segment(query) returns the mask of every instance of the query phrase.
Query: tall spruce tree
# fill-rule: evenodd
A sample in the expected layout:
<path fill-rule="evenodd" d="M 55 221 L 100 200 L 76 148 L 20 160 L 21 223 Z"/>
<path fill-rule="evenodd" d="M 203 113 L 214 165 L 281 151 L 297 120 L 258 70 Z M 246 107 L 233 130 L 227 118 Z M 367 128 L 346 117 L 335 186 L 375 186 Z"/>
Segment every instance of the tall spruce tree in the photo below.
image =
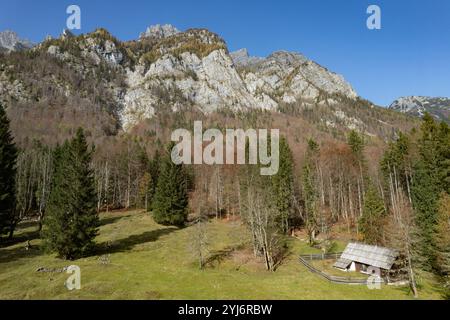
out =
<path fill-rule="evenodd" d="M 73 139 L 56 148 L 55 153 L 55 164 L 52 190 L 48 202 L 47 212 L 44 222 L 43 237 L 47 248 L 51 251 L 57 252 L 60 257 L 70 260 L 79 258 L 87 254 L 93 249 L 94 239 L 98 232 L 99 219 L 96 207 L 96 196 L 94 179 L 91 165 L 92 151 L 90 151 L 82 129 L 79 129 Z"/>
<path fill-rule="evenodd" d="M 385 214 L 385 210 L 384 203 L 377 190 L 373 183 L 369 181 L 368 188 L 365 198 L 362 215 L 359 221 L 360 229 L 366 243 L 376 245 L 382 243 L 382 234 L 380 231 L 382 230 L 383 218 Z"/>
<path fill-rule="evenodd" d="M 188 213 L 188 178 L 183 165 L 178 165 L 173 162 L 171 158 L 171 151 L 174 145 L 175 144 L 170 144 L 165 155 L 161 159 L 161 164 L 156 191 L 153 201 L 153 217 L 156 222 L 163 225 L 178 226 L 180 227 L 184 225 L 187 219 Z"/>
<path fill-rule="evenodd" d="M 390 143 L 388 148 L 384 154 L 383 158 L 380 164 L 381 169 L 385 182 L 387 194 L 392 191 L 388 187 L 400 187 L 407 193 L 409 200 L 411 197 L 410 191 L 411 179 L 411 142 L 409 137 L 405 133 L 400 132 L 397 140 Z"/>
<path fill-rule="evenodd" d="M 12 226 L 15 203 L 15 185 L 16 163 L 18 151 L 13 141 L 9 126 L 9 120 L 7 117 L 6 113 L 1 104 L 0 105 L 0 237 L 4 234 L 8 232 L 12 235 Z"/>
<path fill-rule="evenodd" d="M 312 246 L 315 242 L 315 237 L 319 230 L 317 201 L 318 201 L 318 192 L 316 187 L 317 183 L 317 178 L 315 172 L 315 160 L 319 151 L 319 146 L 312 138 L 308 142 L 308 147 L 304 166 L 302 172 L 302 190 L 305 213 L 304 220 L 308 235 L 309 243 Z"/>
<path fill-rule="evenodd" d="M 354 160 L 359 167 L 360 175 L 360 181 L 362 189 L 362 198 L 364 198 L 365 192 L 365 185 L 369 183 L 365 157 L 364 154 L 365 145 L 366 143 L 363 135 L 360 135 L 356 130 L 351 130 L 348 137 L 347 142 L 354 156 Z"/>
<path fill-rule="evenodd" d="M 274 201 L 278 212 L 278 222 L 282 231 L 285 233 L 289 231 L 289 220 L 291 216 L 294 190 L 293 189 L 293 162 L 292 153 L 285 137 L 281 137 L 280 142 L 280 152 L 279 154 L 280 160 L 278 173 L 272 177 L 272 185 Z"/>
<path fill-rule="evenodd" d="M 438 269 L 436 265 L 436 228 L 438 217 L 438 205 L 439 197 L 445 187 L 443 174 L 445 159 L 444 149 L 442 147 L 443 140 L 445 136 L 431 115 L 425 114 L 421 128 L 421 136 L 418 142 L 419 152 L 419 158 L 415 164 L 414 169 L 414 174 L 412 186 L 412 192 L 413 204 L 416 215 L 416 222 L 418 227 L 418 231 L 421 241 L 419 242 L 420 248 L 418 248 L 423 258 L 423 267 L 428 270 L 434 270 Z"/>
<path fill-rule="evenodd" d="M 439 178 L 442 184 L 442 188 L 445 193 L 450 194 L 450 128 L 448 124 L 442 121 L 439 128 L 439 141 L 438 148 L 439 156 Z"/>
<path fill-rule="evenodd" d="M 347 142 L 351 149 L 358 159 L 362 159 L 363 155 L 364 147 L 365 144 L 364 137 L 360 135 L 357 131 L 353 130 L 351 130 L 348 136 L 348 140 Z"/>
<path fill-rule="evenodd" d="M 444 288 L 444 295 L 448 300 L 450 297 L 450 196 L 446 193 L 442 193 L 439 201 L 438 218 L 436 238 L 437 252 L 437 264 L 440 278 L 441 277 Z"/>
<path fill-rule="evenodd" d="M 160 153 L 157 149 L 156 151 L 153 158 L 149 162 L 149 171 L 151 178 L 151 182 L 148 186 L 149 188 L 148 192 L 149 202 L 148 200 L 149 205 L 147 209 L 150 211 L 152 210 L 153 206 L 154 197 L 156 192 L 157 187 L 157 183 L 159 179 L 160 168 L 161 162 L 161 157 Z"/>

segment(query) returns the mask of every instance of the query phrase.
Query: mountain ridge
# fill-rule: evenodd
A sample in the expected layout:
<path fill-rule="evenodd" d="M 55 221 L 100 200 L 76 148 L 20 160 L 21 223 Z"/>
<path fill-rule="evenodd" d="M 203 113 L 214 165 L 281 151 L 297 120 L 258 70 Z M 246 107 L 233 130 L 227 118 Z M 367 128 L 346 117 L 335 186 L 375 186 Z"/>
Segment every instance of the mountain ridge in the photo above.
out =
<path fill-rule="evenodd" d="M 440 121 L 444 121 L 450 124 L 450 98 L 444 97 L 411 96 L 407 96 L 405 97 L 401 97 L 394 101 L 388 108 L 396 111 L 416 117 L 422 117 L 426 112 L 430 114 Z"/>
<path fill-rule="evenodd" d="M 226 42 L 218 35 L 206 29 L 191 29 L 180 31 L 172 25 L 158 25 L 149 27 L 136 41 L 123 42 L 115 38 L 104 28 L 90 33 L 77 36 L 63 34 L 59 39 L 49 39 L 37 45 L 32 51 L 42 51 L 72 65 L 79 70 L 92 61 L 96 66 L 105 63 L 125 77 L 126 88 L 115 88 L 122 93 L 117 95 L 117 103 L 121 106 L 120 117 L 125 128 L 131 127 L 140 121 L 153 116 L 162 97 L 158 96 L 155 91 L 169 92 L 172 109 L 179 109 L 182 104 L 192 104 L 206 114 L 222 108 L 229 108 L 233 110 L 261 109 L 276 111 L 283 103 L 294 103 L 300 99 L 316 102 L 324 99 L 324 95 L 341 94 L 352 99 L 358 96 L 351 86 L 342 76 L 331 72 L 300 54 L 286 51 L 278 51 L 265 58 L 249 58 L 243 62 L 236 61 L 236 55 L 230 54 Z"/>
<path fill-rule="evenodd" d="M 0 64 L 0 102 L 11 107 L 20 120 L 26 107 L 30 115 L 40 110 L 33 118 L 52 117 L 51 111 L 58 105 L 62 108 L 59 112 L 69 119 L 75 115 L 82 119 L 91 114 L 87 120 L 95 135 L 114 135 L 120 130 L 128 131 L 140 124 L 159 115 L 189 109 L 206 115 L 224 111 L 239 114 L 246 112 L 263 110 L 305 118 L 324 130 L 335 132 L 352 129 L 371 135 L 390 136 L 398 117 L 389 113 L 360 98 L 349 83 L 341 75 L 334 73 L 299 53 L 283 51 L 276 51 L 267 57 L 252 59 L 244 49 L 240 56 L 229 52 L 226 42 L 218 35 L 206 29 L 191 29 L 175 32 L 175 27 L 149 27 L 147 35 L 131 41 L 120 41 L 105 29 L 101 28 L 87 34 L 75 35 L 65 32 L 58 38 L 48 38 L 25 53 L 20 52 L 14 55 L 4 54 Z M 71 127 L 78 122 L 71 121 L 66 126 Z"/>

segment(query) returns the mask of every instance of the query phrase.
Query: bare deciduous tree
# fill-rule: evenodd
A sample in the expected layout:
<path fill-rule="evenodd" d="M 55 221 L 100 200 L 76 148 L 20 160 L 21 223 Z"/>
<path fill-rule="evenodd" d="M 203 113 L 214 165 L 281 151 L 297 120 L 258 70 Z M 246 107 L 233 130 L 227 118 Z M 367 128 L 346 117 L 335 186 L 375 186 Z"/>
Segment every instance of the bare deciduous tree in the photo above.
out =
<path fill-rule="evenodd" d="M 414 270 L 414 248 L 416 228 L 412 209 L 408 199 L 403 192 L 398 192 L 395 199 L 395 205 L 392 206 L 392 213 L 388 218 L 386 229 L 388 244 L 399 251 L 400 256 L 403 260 L 403 265 L 406 270 L 411 290 L 416 298 L 418 297 L 418 293 L 416 281 L 416 276 Z"/>

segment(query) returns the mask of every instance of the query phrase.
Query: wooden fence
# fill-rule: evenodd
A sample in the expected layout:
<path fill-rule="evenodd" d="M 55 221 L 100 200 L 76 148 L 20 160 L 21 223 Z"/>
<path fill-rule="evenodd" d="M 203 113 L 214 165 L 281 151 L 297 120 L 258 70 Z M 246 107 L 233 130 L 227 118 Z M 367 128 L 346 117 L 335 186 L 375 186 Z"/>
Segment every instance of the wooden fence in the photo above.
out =
<path fill-rule="evenodd" d="M 301 255 L 300 257 L 307 261 L 318 260 L 329 260 L 333 259 L 335 260 L 339 259 L 342 254 L 342 252 L 338 253 L 334 253 L 324 254 L 325 253 L 319 254 L 315 254 Z"/>
<path fill-rule="evenodd" d="M 337 259 L 341 256 L 342 253 L 335 253 L 331 254 L 319 254 L 301 255 L 299 259 L 302 264 L 312 272 L 333 283 L 355 285 L 368 285 L 368 279 L 357 279 L 349 277 L 341 277 L 329 275 L 311 265 L 308 261 L 318 260 L 322 260 Z M 380 278 L 380 283 L 385 283 L 385 280 Z"/>

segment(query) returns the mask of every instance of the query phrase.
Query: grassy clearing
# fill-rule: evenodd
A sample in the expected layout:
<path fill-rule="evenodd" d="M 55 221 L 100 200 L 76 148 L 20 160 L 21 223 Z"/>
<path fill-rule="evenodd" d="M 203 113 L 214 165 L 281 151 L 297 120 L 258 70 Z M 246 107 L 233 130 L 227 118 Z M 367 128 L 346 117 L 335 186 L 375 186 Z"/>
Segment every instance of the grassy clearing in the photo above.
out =
<path fill-rule="evenodd" d="M 262 264 L 252 258 L 251 252 L 240 249 L 248 240 L 248 235 L 245 229 L 236 222 L 215 221 L 208 224 L 208 237 L 210 245 L 210 266 L 201 272 L 196 266 L 195 259 L 190 250 L 189 240 L 192 236 L 193 228 L 178 229 L 157 225 L 147 213 L 129 211 L 131 212 L 116 212 L 102 215 L 102 224 L 98 238 L 99 249 L 97 255 L 71 262 L 64 261 L 42 252 L 38 248 L 40 241 L 34 231 L 36 226 L 24 224 L 19 230 L 16 243 L 5 247 L 0 247 L 0 299 L 411 299 L 407 289 L 403 288 L 384 287 L 380 290 L 370 290 L 364 286 L 353 286 L 332 284 L 311 273 L 297 261 L 297 254 L 317 253 L 316 249 L 309 248 L 306 243 L 295 239 L 289 240 L 289 246 L 292 253 L 275 273 L 265 271 Z M 42 267 L 58 269 L 72 264 L 80 266 L 82 290 L 69 292 L 63 284 L 69 275 L 63 273 L 37 273 L 37 268 Z M 429 280 L 422 280 L 421 299 L 436 299 L 440 297 Z M 24 250 L 27 237 L 32 237 L 32 250 Z"/>

